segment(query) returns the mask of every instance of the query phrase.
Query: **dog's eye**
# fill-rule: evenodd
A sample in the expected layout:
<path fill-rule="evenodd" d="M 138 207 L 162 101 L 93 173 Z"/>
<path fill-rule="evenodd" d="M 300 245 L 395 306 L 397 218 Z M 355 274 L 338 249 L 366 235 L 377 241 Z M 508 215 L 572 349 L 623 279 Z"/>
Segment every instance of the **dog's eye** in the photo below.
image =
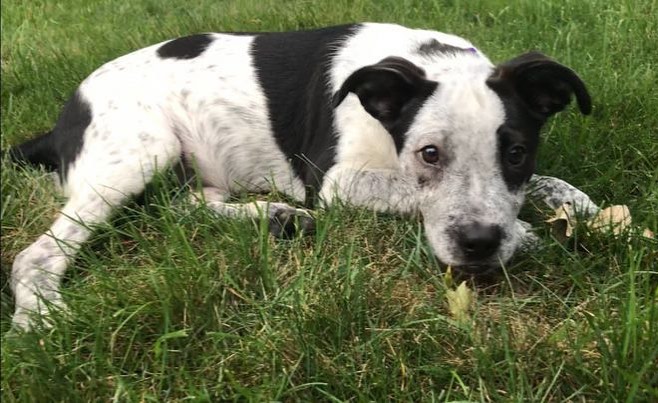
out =
<path fill-rule="evenodd" d="M 519 145 L 517 145 L 510 148 L 507 153 L 507 162 L 512 166 L 519 166 L 525 162 L 526 152 L 526 147 Z"/>
<path fill-rule="evenodd" d="M 434 165 L 434 164 L 438 163 L 439 159 L 439 151 L 437 147 L 430 145 L 431 146 L 426 146 L 420 150 L 421 155 L 424 162 Z"/>

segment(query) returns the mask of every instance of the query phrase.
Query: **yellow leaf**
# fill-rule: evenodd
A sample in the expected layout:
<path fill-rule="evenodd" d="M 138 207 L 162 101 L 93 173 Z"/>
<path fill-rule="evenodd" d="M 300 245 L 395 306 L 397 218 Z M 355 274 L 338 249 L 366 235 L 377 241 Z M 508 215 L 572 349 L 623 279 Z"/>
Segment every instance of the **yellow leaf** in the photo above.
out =
<path fill-rule="evenodd" d="M 464 280 L 457 288 L 456 290 L 448 289 L 446 292 L 446 296 L 450 313 L 456 320 L 461 321 L 468 319 L 468 315 L 473 302 L 473 291 L 467 286 Z"/>
<path fill-rule="evenodd" d="M 628 207 L 624 205 L 615 205 L 601 210 L 595 217 L 588 221 L 587 225 L 592 231 L 605 232 L 612 230 L 613 234 L 618 235 L 628 227 L 631 223 L 631 216 Z"/>

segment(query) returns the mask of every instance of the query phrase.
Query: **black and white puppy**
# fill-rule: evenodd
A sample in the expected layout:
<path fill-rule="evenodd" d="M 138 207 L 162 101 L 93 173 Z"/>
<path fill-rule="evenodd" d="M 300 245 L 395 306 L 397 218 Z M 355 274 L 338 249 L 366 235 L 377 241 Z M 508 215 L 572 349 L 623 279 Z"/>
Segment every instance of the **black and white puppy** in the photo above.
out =
<path fill-rule="evenodd" d="M 462 38 L 433 31 L 410 29 L 398 25 L 362 23 L 301 32 L 241 34 L 210 33 L 185 37 L 147 47 L 106 64 L 85 79 L 65 107 L 53 131 L 12 149 L 12 158 L 41 164 L 58 171 L 68 201 L 50 229 L 16 257 L 12 270 L 12 285 L 16 301 L 14 325 L 29 328 L 31 311 L 47 315 L 48 306 L 63 306 L 59 286 L 63 272 L 94 224 L 107 220 L 112 210 L 143 189 L 155 173 L 180 162 L 194 167 L 205 187 L 201 198 L 210 208 L 225 216 L 292 215 L 305 216 L 307 212 L 282 203 L 239 204 L 226 202 L 231 192 L 278 190 L 301 202 L 316 194 L 324 206 L 337 200 L 382 211 L 422 214 L 427 237 L 438 259 L 447 264 L 475 271 L 504 263 L 531 235 L 517 218 L 528 182 L 542 182 L 540 193 L 553 208 L 568 200 L 590 213 L 597 209 L 587 196 L 559 179 L 533 176 L 540 129 L 549 117 L 567 106 L 573 94 L 582 113 L 589 114 L 592 102 L 583 82 L 573 71 L 537 52 L 527 53 L 495 67 L 476 47 Z"/>

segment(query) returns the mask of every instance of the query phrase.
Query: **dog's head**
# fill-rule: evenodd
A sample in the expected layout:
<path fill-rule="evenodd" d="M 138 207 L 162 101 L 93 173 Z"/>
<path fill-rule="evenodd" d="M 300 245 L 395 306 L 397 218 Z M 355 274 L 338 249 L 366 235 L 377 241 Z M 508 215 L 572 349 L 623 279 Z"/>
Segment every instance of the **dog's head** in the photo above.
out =
<path fill-rule="evenodd" d="M 524 199 L 524 188 L 534 171 L 540 130 L 548 118 L 566 107 L 574 94 L 582 114 L 587 114 L 592 110 L 590 97 L 581 79 L 570 69 L 537 52 L 530 52 L 493 68 L 488 64 L 483 67 L 464 66 L 469 72 L 442 69 L 429 73 L 404 58 L 389 57 L 376 64 L 361 68 L 349 76 L 335 96 L 334 104 L 338 106 L 349 92 L 356 94 L 365 110 L 382 124 L 394 140 L 400 163 L 406 179 L 415 183 L 427 236 L 437 256 L 442 262 L 475 272 L 497 266 L 509 259 L 520 242 L 516 230 L 516 219 Z"/>

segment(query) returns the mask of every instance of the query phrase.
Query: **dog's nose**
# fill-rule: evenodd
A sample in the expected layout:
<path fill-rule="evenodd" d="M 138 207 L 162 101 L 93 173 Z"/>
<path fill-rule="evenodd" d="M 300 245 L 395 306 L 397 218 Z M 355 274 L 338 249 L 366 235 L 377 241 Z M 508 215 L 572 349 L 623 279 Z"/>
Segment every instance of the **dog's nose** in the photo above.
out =
<path fill-rule="evenodd" d="M 492 256 L 497 250 L 500 245 L 502 237 L 502 231 L 499 225 L 485 225 L 478 223 L 471 223 L 461 227 L 458 233 L 458 243 L 466 258 L 470 260 L 483 260 Z"/>

